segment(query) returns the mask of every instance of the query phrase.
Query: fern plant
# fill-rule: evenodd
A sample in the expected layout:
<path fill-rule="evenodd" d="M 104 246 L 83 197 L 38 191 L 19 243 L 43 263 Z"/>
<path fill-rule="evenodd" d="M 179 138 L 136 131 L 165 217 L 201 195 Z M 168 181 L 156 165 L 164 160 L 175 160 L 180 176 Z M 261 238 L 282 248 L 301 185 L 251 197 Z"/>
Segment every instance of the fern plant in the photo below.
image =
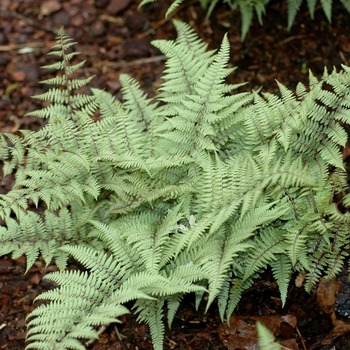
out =
<path fill-rule="evenodd" d="M 148 323 L 155 350 L 162 349 L 165 319 L 170 326 L 185 293 L 194 293 L 197 307 L 207 294 L 207 308 L 217 299 L 221 318 L 229 320 L 243 291 L 251 286 L 262 271 L 271 266 L 284 304 L 292 271 L 308 270 L 306 287 L 309 291 L 322 275 L 331 278 L 341 270 L 349 244 L 350 215 L 339 211 L 332 199 L 337 192 L 346 206 L 350 201 L 340 149 L 348 140 L 342 124 L 350 121 L 350 69 L 324 73 L 320 81 L 310 73 L 310 88 L 299 83 L 295 94 L 279 83 L 281 97 L 266 93 L 233 91 L 242 84 L 228 85 L 224 79 L 235 70 L 228 67 L 229 43 L 225 36 L 218 52 L 210 51 L 187 24 L 174 20 L 178 35 L 176 40 L 157 40 L 152 43 L 168 57 L 162 85 L 155 99 L 149 99 L 134 79 L 126 75 L 120 77 L 124 101 L 120 102 L 103 90 L 91 89 L 91 95 L 79 94 L 79 88 L 88 85 L 92 78 L 78 79 L 76 70 L 84 64 L 76 60 L 78 53 L 70 51 L 74 41 L 60 29 L 51 54 L 60 60 L 45 67 L 59 71 L 55 77 L 43 82 L 57 87 L 35 97 L 53 103 L 29 114 L 48 119 L 40 131 L 22 131 L 22 135 L 1 134 L 1 154 L 4 176 L 15 173 L 14 189 L 0 197 L 0 216 L 4 223 L 0 230 L 0 254 L 26 255 L 28 271 L 41 253 L 46 263 L 56 263 L 60 271 L 44 276 L 60 286 L 42 294 L 36 299 L 50 300 L 28 315 L 27 349 L 84 349 L 83 339 L 98 338 L 96 327 L 118 321 L 119 317 L 129 311 L 124 303 L 132 301 L 139 320 Z M 84 271 L 67 271 L 67 259 L 71 255 L 85 267 Z"/>
<path fill-rule="evenodd" d="M 256 15 L 261 26 L 263 23 L 263 17 L 266 11 L 266 7 L 270 0 L 223 0 L 222 2 L 228 4 L 232 11 L 239 9 L 241 16 L 241 39 L 243 42 L 249 30 L 255 12 Z M 304 0 L 287 0 L 287 24 L 288 30 L 290 30 L 294 22 L 296 15 L 300 8 Z M 207 18 L 210 16 L 220 0 L 198 0 L 202 8 L 207 10 Z M 321 0 L 320 3 L 328 21 L 331 23 L 332 4 L 332 0 Z M 314 14 L 317 2 L 317 0 L 306 0 L 307 5 L 311 18 L 314 19 Z M 165 16 L 169 16 L 171 12 L 175 10 L 184 0 L 174 0 L 167 11 Z M 346 10 L 350 13 L 350 0 L 340 0 Z M 158 0 L 142 0 L 140 6 L 157 1 Z"/>

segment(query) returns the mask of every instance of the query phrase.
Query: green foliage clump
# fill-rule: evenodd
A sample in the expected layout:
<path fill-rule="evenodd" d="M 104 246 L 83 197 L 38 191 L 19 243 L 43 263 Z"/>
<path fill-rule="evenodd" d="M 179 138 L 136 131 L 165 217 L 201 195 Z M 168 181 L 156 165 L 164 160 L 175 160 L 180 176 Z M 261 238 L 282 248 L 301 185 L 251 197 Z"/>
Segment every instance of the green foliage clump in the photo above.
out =
<path fill-rule="evenodd" d="M 197 307 L 206 295 L 207 308 L 217 299 L 221 319 L 230 318 L 242 294 L 266 268 L 271 267 L 284 304 L 292 272 L 307 270 L 306 290 L 310 290 L 322 275 L 332 279 L 342 268 L 349 244 L 350 214 L 340 212 L 332 199 L 337 193 L 346 206 L 350 201 L 340 148 L 346 144 L 347 136 L 342 124 L 350 121 L 350 69 L 324 73 L 320 81 L 310 73 L 310 86 L 298 85 L 295 94 L 279 83 L 280 97 L 267 93 L 250 92 L 234 93 L 239 85 L 226 85 L 225 78 L 235 70 L 228 67 L 229 43 L 225 36 L 218 52 L 210 51 L 187 24 L 174 21 L 178 34 L 177 40 L 157 40 L 152 43 L 168 57 L 162 85 L 153 101 L 148 98 L 134 79 L 126 75 L 120 77 L 124 101 L 120 102 L 104 90 L 92 89 L 90 95 L 81 94 L 76 90 L 89 84 L 91 78 L 79 80 L 76 75 L 83 62 L 69 63 L 79 54 L 69 50 L 74 43 L 61 28 L 51 54 L 60 60 L 45 67 L 59 71 L 56 77 L 43 81 L 55 87 L 35 97 L 52 104 L 29 114 L 48 119 L 40 131 L 22 131 L 22 135 L 0 134 L 4 176 L 15 173 L 14 189 L 0 197 L 0 216 L 4 223 L 0 230 L 0 255 L 12 253 L 13 258 L 26 255 L 28 270 L 41 254 L 48 265 L 54 259 L 60 271 L 44 276 L 60 286 L 37 297 L 51 301 L 36 308 L 28 317 L 27 349 L 85 349 L 81 339 L 98 338 L 96 327 L 118 321 L 119 317 L 129 311 L 124 304 L 132 300 L 139 320 L 148 323 L 155 350 L 162 349 L 165 319 L 169 327 L 185 294 L 194 293 Z M 70 271 L 66 269 L 69 255 L 85 266 L 85 271 Z"/>
<path fill-rule="evenodd" d="M 228 4 L 232 11 L 239 9 L 241 16 L 242 23 L 241 26 L 241 39 L 243 42 L 248 32 L 255 12 L 257 16 L 260 25 L 264 24 L 262 18 L 266 11 L 266 7 L 270 0 L 222 0 L 222 2 Z M 288 30 L 290 30 L 293 24 L 295 17 L 303 2 L 303 0 L 287 0 L 287 16 Z M 198 0 L 202 8 L 207 10 L 207 16 L 208 18 L 221 0 Z M 321 0 L 320 3 L 328 21 L 331 22 L 332 4 L 332 0 Z M 316 0 L 306 0 L 307 6 L 311 17 L 313 20 L 316 6 L 318 1 Z M 174 0 L 167 11 L 165 16 L 167 16 L 179 6 L 185 0 Z M 350 13 L 350 0 L 340 0 L 346 10 Z M 158 0 L 142 0 L 140 6 L 157 1 Z"/>

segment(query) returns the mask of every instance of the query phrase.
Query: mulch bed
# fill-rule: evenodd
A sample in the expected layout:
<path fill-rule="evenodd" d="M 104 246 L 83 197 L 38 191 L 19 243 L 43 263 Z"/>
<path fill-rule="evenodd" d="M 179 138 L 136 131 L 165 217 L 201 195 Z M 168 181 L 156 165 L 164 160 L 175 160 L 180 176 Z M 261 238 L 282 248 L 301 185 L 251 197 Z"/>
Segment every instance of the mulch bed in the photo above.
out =
<path fill-rule="evenodd" d="M 0 0 L 0 131 L 13 133 L 21 129 L 38 130 L 42 121 L 24 114 L 40 107 L 40 103 L 29 96 L 43 92 L 44 87 L 37 82 L 51 77 L 50 72 L 40 70 L 40 66 L 48 64 L 50 59 L 46 55 L 54 42 L 57 31 L 62 24 L 68 33 L 78 42 L 76 49 L 82 52 L 80 58 L 88 60 L 82 71 L 85 76 L 94 75 L 93 86 L 105 89 L 121 99 L 119 75 L 123 73 L 129 74 L 138 80 L 146 92 L 152 96 L 161 83 L 164 60 L 160 52 L 151 45 L 151 40 L 176 38 L 176 34 L 171 21 L 164 21 L 164 13 L 172 1 L 160 1 L 138 9 L 139 1 L 123 0 L 47 0 L 24 0 L 20 1 Z M 196 1 L 186 1 L 173 17 L 188 22 L 209 45 L 209 49 L 218 49 L 223 37 L 227 31 L 231 47 L 230 65 L 239 67 L 228 79 L 229 83 L 248 82 L 240 91 L 262 88 L 264 92 L 279 93 L 275 79 L 294 90 L 298 82 L 308 84 L 308 68 L 320 78 L 325 65 L 329 69 L 345 64 L 349 65 L 350 55 L 350 16 L 338 0 L 333 3 L 332 26 L 327 22 L 320 5 L 316 10 L 315 19 L 311 20 L 305 4 L 301 7 L 290 33 L 286 29 L 286 1 L 270 1 L 264 21 L 264 26 L 260 27 L 255 17 L 245 41 L 240 41 L 240 13 L 231 11 L 225 3 L 217 6 L 210 19 L 205 19 L 205 13 Z M 347 334 L 347 311 L 328 300 L 340 294 L 345 305 L 350 292 L 346 271 L 327 290 L 334 291 L 322 299 L 319 285 L 309 295 L 292 280 L 286 307 L 282 308 L 277 287 L 268 270 L 243 297 L 235 313 L 240 316 L 293 315 L 297 320 L 297 326 L 281 326 L 280 337 L 294 339 L 299 349 L 350 349 L 350 338 Z M 34 309 L 33 299 L 42 292 L 53 287 L 53 283 L 41 279 L 46 273 L 56 270 L 54 266 L 45 267 L 41 259 L 25 274 L 25 258 L 12 259 L 6 256 L 0 258 L 0 349 L 25 349 L 25 317 Z M 234 349 L 233 334 L 221 325 L 216 306 L 212 306 L 206 315 L 203 310 L 204 304 L 199 311 L 195 311 L 193 295 L 184 299 L 170 331 L 166 329 L 164 349 Z M 138 324 L 133 315 L 123 317 L 123 324 L 109 326 L 98 342 L 91 344 L 91 349 L 152 349 L 148 327 Z M 0 193 L 6 193 L 11 187 L 11 178 L 1 179 Z M 343 332 L 334 333 L 335 318 L 342 321 Z M 76 268 L 73 260 L 68 267 Z"/>

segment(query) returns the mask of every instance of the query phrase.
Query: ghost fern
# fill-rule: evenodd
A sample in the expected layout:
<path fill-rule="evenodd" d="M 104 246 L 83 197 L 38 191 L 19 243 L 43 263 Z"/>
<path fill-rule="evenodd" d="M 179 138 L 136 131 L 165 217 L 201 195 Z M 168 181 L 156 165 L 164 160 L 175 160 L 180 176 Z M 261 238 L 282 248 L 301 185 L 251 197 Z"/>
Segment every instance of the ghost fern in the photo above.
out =
<path fill-rule="evenodd" d="M 48 119 L 40 131 L 23 131 L 21 135 L 1 134 L 1 153 L 4 175 L 15 173 L 14 189 L 0 197 L 0 216 L 4 223 L 0 230 L 0 254 L 26 255 L 28 270 L 41 253 L 47 264 L 53 259 L 61 271 L 45 275 L 61 287 L 42 294 L 36 299 L 49 299 L 50 303 L 39 306 L 28 317 L 27 349 L 85 349 L 81 339 L 97 338 L 96 326 L 118 321 L 118 317 L 128 312 L 125 303 L 132 300 L 140 321 L 145 321 L 149 326 L 155 349 L 162 349 L 165 317 L 170 325 L 185 293 L 195 293 L 197 307 L 206 293 L 207 307 L 217 299 L 222 319 L 230 317 L 242 294 L 267 267 L 271 266 L 284 304 L 292 271 L 308 270 L 306 287 L 309 291 L 322 275 L 331 278 L 342 268 L 349 244 L 349 214 L 340 212 L 332 199 L 336 193 L 345 206 L 349 204 L 348 188 L 340 148 L 346 144 L 347 135 L 342 126 L 350 118 L 350 69 L 346 66 L 342 72 L 325 72 L 320 81 L 310 73 L 310 88 L 299 83 L 295 94 L 279 83 L 281 97 L 256 92 L 234 93 L 238 85 L 225 85 L 225 78 L 235 70 L 226 67 L 229 59 L 229 42 L 225 36 L 218 52 L 210 51 L 187 24 L 174 21 L 178 34 L 176 41 L 159 40 L 152 43 L 168 56 L 162 85 L 154 101 L 148 98 L 134 79 L 126 75 L 120 77 L 124 99 L 123 104 L 103 90 L 91 89 L 91 95 L 79 94 L 76 90 L 89 84 L 90 78 L 79 80 L 75 75 L 84 62 L 70 63 L 79 53 L 68 51 L 74 43 L 61 28 L 51 54 L 60 60 L 46 67 L 60 71 L 57 76 L 44 82 L 56 86 L 35 98 L 53 102 L 43 109 L 29 114 Z M 68 256 L 74 256 L 87 271 L 66 271 Z"/>

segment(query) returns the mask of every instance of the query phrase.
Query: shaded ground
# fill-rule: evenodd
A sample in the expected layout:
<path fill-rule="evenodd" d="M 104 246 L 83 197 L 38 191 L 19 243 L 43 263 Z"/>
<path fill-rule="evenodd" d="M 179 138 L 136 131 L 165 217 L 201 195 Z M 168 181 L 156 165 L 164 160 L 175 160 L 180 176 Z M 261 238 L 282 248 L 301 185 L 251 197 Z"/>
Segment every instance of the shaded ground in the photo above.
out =
<path fill-rule="evenodd" d="M 149 44 L 152 40 L 175 38 L 175 31 L 170 21 L 163 23 L 164 13 L 171 1 L 161 1 L 137 10 L 138 1 L 124 0 L 91 0 L 49 1 L 29 0 L 16 1 L 0 0 L 0 131 L 5 132 L 14 132 L 21 128 L 38 129 L 41 122 L 23 114 L 41 106 L 29 96 L 43 91 L 44 87 L 39 85 L 37 81 L 51 77 L 49 73 L 38 68 L 50 62 L 46 54 L 54 42 L 55 34 L 60 26 L 64 25 L 69 35 L 74 37 L 78 43 L 77 48 L 87 62 L 83 71 L 84 76 L 95 74 L 94 86 L 103 88 L 121 98 L 120 86 L 118 78 L 121 73 L 128 73 L 140 81 L 145 90 L 152 95 L 160 84 L 164 62 L 160 52 Z M 257 89 L 262 86 L 263 91 L 278 93 L 275 78 L 291 89 L 299 82 L 307 84 L 309 67 L 317 77 L 321 77 L 324 66 L 340 68 L 340 64 L 350 64 L 350 16 L 337 1 L 333 5 L 333 25 L 329 25 L 320 7 L 315 14 L 315 20 L 311 21 L 306 6 L 302 7 L 290 32 L 286 32 L 286 14 L 285 1 L 272 1 L 268 8 L 264 26 L 260 27 L 255 20 L 243 44 L 240 40 L 240 14 L 231 12 L 225 4 L 217 7 L 209 21 L 204 19 L 205 13 L 195 1 L 189 1 L 180 8 L 175 17 L 189 22 L 209 44 L 209 48 L 218 48 L 224 34 L 228 32 L 231 45 L 231 64 L 239 68 L 228 80 L 232 83 L 249 82 L 239 90 Z M 323 299 L 317 291 L 323 290 L 320 286 L 308 295 L 292 281 L 286 307 L 282 309 L 277 288 L 268 271 L 243 297 L 237 309 L 236 315 L 294 315 L 297 320 L 297 327 L 284 324 L 279 331 L 282 339 L 294 339 L 298 349 L 350 349 L 350 337 L 346 336 L 347 326 L 336 322 L 347 313 L 346 305 L 350 291 L 345 274 L 325 289 L 331 292 Z M 0 260 L 0 349 L 24 349 L 25 327 L 25 317 L 34 308 L 33 301 L 36 296 L 53 285 L 48 281 L 42 280 L 43 275 L 56 268 L 52 266 L 45 269 L 40 259 L 25 276 L 25 258 L 14 260 L 3 256 Z M 176 317 L 171 331 L 166 330 L 165 349 L 233 349 L 235 345 L 232 334 L 221 326 L 218 332 L 220 321 L 216 308 L 212 307 L 205 316 L 202 310 L 195 311 L 193 297 L 186 298 Z M 147 326 L 137 324 L 133 316 L 125 316 L 123 325 L 111 325 L 96 343 L 92 344 L 92 349 L 152 349 Z M 337 293 L 342 296 L 336 307 L 339 312 L 334 317 L 334 304 L 331 300 Z M 5 179 L 1 182 L 0 193 L 5 193 L 11 184 Z M 74 261 L 69 267 L 74 268 Z"/>

